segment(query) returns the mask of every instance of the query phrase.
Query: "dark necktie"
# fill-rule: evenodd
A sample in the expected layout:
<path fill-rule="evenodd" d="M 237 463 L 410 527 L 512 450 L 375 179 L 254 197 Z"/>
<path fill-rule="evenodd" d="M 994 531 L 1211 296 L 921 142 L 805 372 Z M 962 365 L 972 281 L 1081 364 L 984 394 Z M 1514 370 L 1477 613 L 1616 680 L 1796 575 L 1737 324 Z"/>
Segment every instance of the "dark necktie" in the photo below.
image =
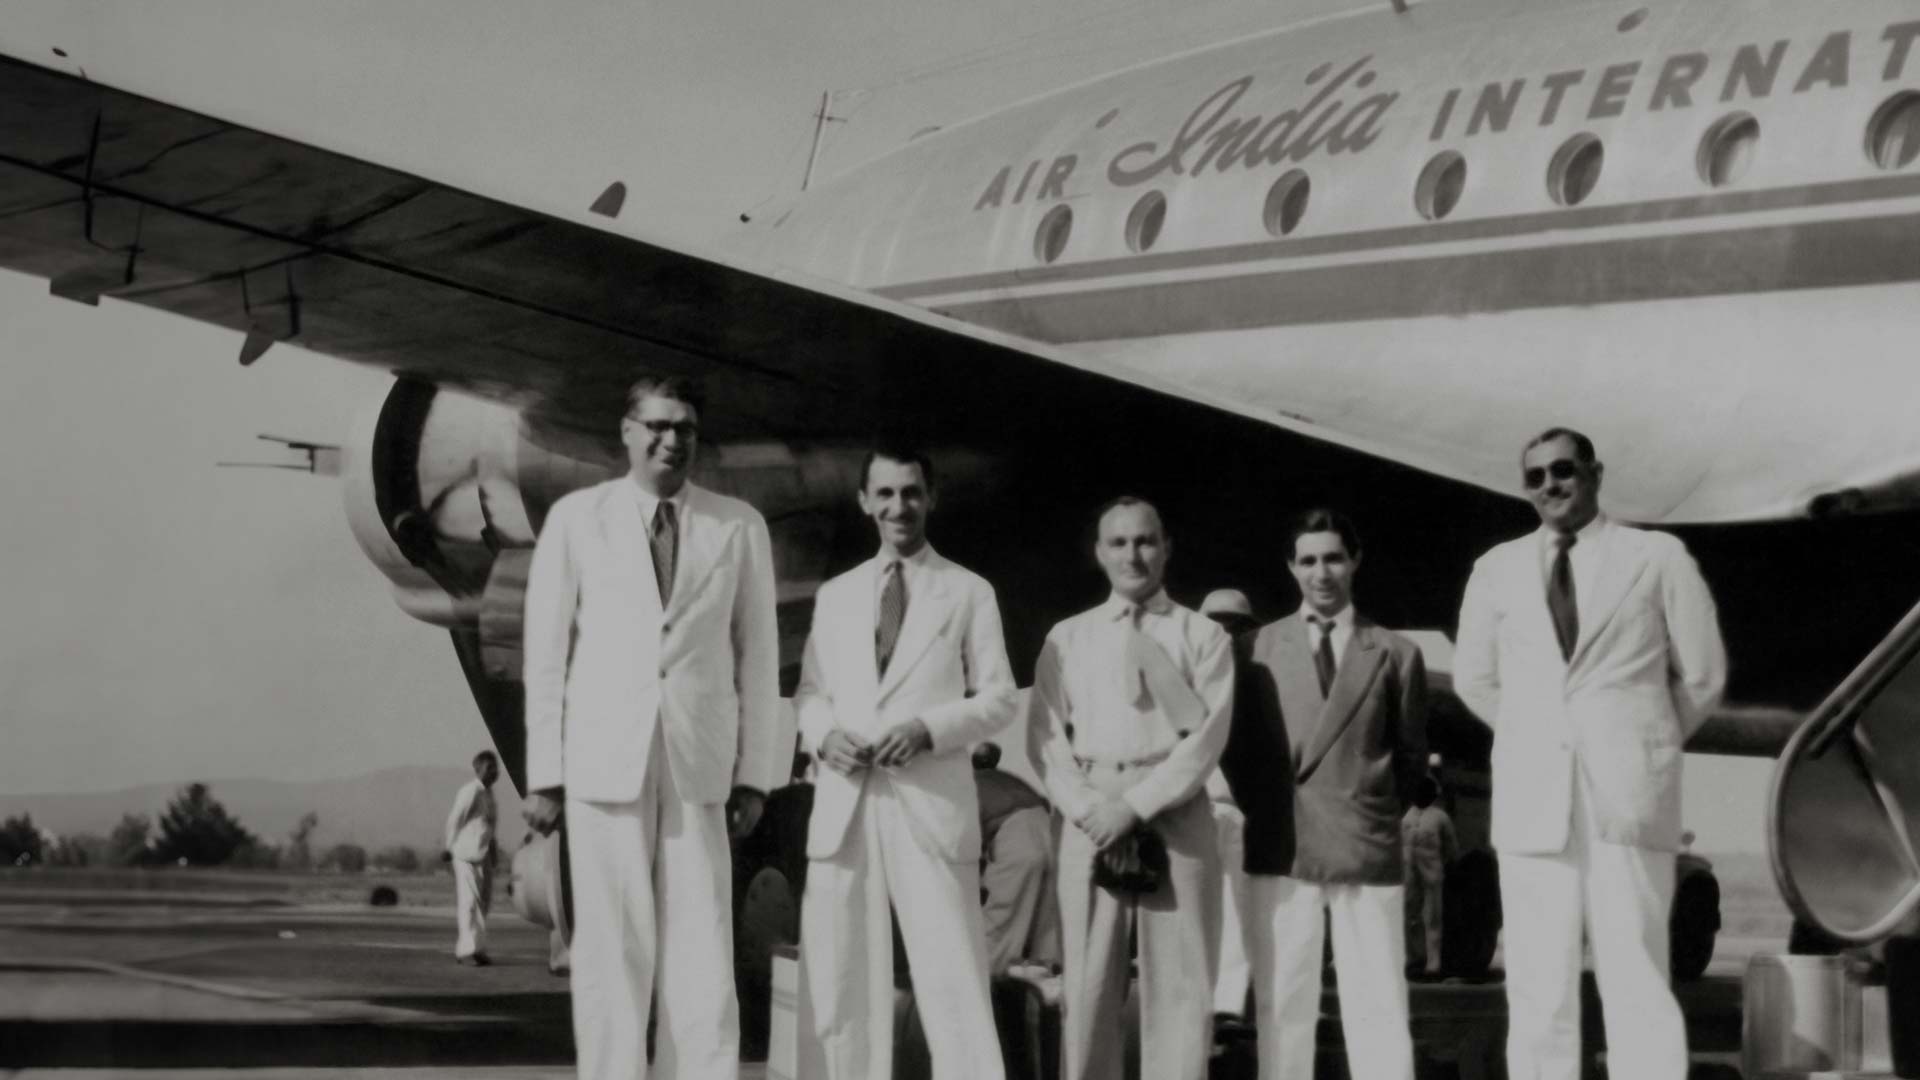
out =
<path fill-rule="evenodd" d="M 662 608 L 666 607 L 671 597 L 677 558 L 677 525 L 674 504 L 664 500 L 658 503 L 649 540 L 655 574 Z"/>
<path fill-rule="evenodd" d="M 1570 562 L 1569 551 L 1577 539 L 1573 534 L 1558 534 L 1554 540 L 1557 551 L 1549 576 L 1547 598 L 1557 640 L 1564 660 L 1570 659 L 1578 638 L 1579 629 L 1575 588 Z"/>
<path fill-rule="evenodd" d="M 1314 656 L 1316 673 L 1323 698 L 1329 694 L 1336 674 L 1336 664 L 1331 636 L 1334 628 L 1334 620 L 1309 617 L 1309 623 L 1318 629 L 1319 639 Z"/>
<path fill-rule="evenodd" d="M 884 675 L 897 643 L 907 604 L 907 597 L 901 563 L 897 560 L 890 563 L 885 573 L 886 581 L 881 593 L 875 643 L 877 673 Z"/>

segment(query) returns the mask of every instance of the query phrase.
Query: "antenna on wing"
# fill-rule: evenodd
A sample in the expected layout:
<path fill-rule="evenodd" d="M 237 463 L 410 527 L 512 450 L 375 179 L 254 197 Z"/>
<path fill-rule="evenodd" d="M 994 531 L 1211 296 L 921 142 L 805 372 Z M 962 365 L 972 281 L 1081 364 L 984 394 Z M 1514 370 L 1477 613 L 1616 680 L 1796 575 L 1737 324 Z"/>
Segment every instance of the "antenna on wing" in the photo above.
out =
<path fill-rule="evenodd" d="M 808 160 L 800 187 L 803 192 L 807 189 L 816 164 L 826 124 L 830 122 L 844 122 L 846 118 L 829 115 L 828 111 L 832 94 L 831 90 L 822 92 L 819 106 L 815 114 L 816 121 Z"/>
<path fill-rule="evenodd" d="M 299 471 L 321 476 L 339 476 L 341 471 L 341 448 L 337 445 L 298 440 L 266 433 L 257 434 L 258 439 L 279 444 L 296 453 L 303 453 L 306 458 L 305 463 L 285 462 L 216 462 L 216 468 L 254 468 Z"/>

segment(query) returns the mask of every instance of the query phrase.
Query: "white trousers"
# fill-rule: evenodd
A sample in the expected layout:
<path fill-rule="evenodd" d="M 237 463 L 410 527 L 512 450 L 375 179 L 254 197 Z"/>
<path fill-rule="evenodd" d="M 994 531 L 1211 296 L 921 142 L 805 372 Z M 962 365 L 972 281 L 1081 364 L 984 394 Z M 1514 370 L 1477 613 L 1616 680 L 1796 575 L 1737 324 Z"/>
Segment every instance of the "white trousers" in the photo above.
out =
<path fill-rule="evenodd" d="M 1145 1080 L 1205 1080 L 1212 1042 L 1212 991 L 1220 872 L 1215 835 L 1206 797 L 1202 794 L 1159 814 L 1150 824 L 1165 842 L 1170 867 L 1154 893 L 1123 895 L 1092 884 L 1094 848 L 1083 832 L 1069 822 L 1061 834 L 1058 883 L 1064 958 L 1062 989 L 1063 1080 L 1120 1080 L 1126 1059 L 1127 1025 L 1124 1007 L 1129 977 L 1129 930 L 1137 940 L 1141 1078 Z M 1099 791 L 1116 794 L 1139 770 L 1120 773 L 1094 766 L 1084 773 Z"/>
<path fill-rule="evenodd" d="M 455 886 L 457 937 L 455 949 L 455 957 L 467 957 L 486 953 L 486 916 L 490 906 L 491 866 L 488 862 L 472 863 L 455 857 L 451 862 Z"/>
<path fill-rule="evenodd" d="M 664 1079 L 734 1080 L 738 1074 L 739 1024 L 732 955 L 730 865 L 724 805 L 683 803 L 672 785 L 664 749 L 657 738 L 639 797 L 628 804 L 566 800 L 574 915 L 571 979 L 578 1073 L 582 1080 L 647 1080 L 646 1043 L 650 1006 L 659 1006 L 653 1071 Z"/>
<path fill-rule="evenodd" d="M 1246 918 L 1251 909 L 1250 880 L 1244 869 L 1244 817 L 1235 806 L 1215 802 L 1212 807 L 1222 873 L 1222 884 L 1218 917 L 1220 940 L 1216 968 L 1213 1010 L 1218 1013 L 1240 1016 L 1246 1011 L 1252 973 L 1250 957 L 1252 946 Z"/>
<path fill-rule="evenodd" d="M 1057 901 L 1054 888 L 1054 822 L 1045 807 L 1026 807 L 1007 816 L 991 839 L 982 876 L 984 922 L 990 972 L 998 974 L 1024 958 L 1055 965 L 1061 961 Z"/>
<path fill-rule="evenodd" d="M 1313 1080 L 1322 983 L 1321 963 L 1326 922 L 1331 922 L 1333 953 L 1349 1074 L 1357 1080 L 1413 1080 L 1413 1059 L 1404 964 L 1404 888 L 1398 885 L 1321 884 L 1275 875 L 1252 875 L 1250 892 L 1260 1080 Z"/>
<path fill-rule="evenodd" d="M 977 864 L 973 861 L 948 862 L 921 848 L 885 774 L 869 774 L 841 846 L 831 858 L 810 860 L 803 904 L 801 943 L 815 1023 L 830 1080 L 884 1080 L 891 1075 L 893 1059 L 894 987 L 891 907 L 896 912 L 912 974 L 914 998 L 932 1061 L 934 1080 L 999 1080 L 1005 1074 L 991 1007 Z"/>
<path fill-rule="evenodd" d="M 1674 854 L 1606 842 L 1599 837 L 1586 802 L 1585 785 L 1576 772 L 1572 827 L 1566 849 L 1551 855 L 1499 854 L 1509 1019 L 1508 1062 L 1510 1080 L 1576 1080 L 1580 1075 L 1580 990 L 1583 922 L 1591 943 L 1606 1035 L 1609 1076 L 1636 1080 L 1684 1080 L 1689 1065 L 1684 1019 L 1668 982 L 1668 916 L 1675 884 Z"/>

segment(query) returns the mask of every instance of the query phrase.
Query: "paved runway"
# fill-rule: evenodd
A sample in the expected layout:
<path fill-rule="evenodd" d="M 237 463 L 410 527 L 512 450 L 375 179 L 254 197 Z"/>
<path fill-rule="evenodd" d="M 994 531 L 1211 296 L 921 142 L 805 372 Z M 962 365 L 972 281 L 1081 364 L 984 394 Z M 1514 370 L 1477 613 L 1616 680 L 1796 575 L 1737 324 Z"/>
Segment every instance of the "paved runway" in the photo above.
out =
<path fill-rule="evenodd" d="M 254 896 L 62 889 L 0 882 L 0 1075 L 76 1078 L 137 1073 L 148 1080 L 217 1073 L 299 1080 L 351 1070 L 358 1077 L 508 1078 L 569 1076 L 572 1051 L 566 981 L 547 974 L 545 931 L 497 910 L 491 925 L 491 968 L 459 967 L 452 962 L 453 919 L 449 910 L 309 906 Z M 1505 1009 L 1500 985 L 1416 986 L 1412 1005 L 1424 1077 L 1479 1076 L 1498 1061 Z M 1739 957 L 1721 955 L 1713 977 L 1682 989 L 1697 1056 L 1722 1062 L 1737 1052 L 1740 1032 Z M 1320 1040 L 1334 1072 L 1341 1038 L 1337 1020 L 1326 1019 Z M 1598 1041 L 1597 1011 L 1589 1007 L 1590 1037 Z M 765 1066 L 750 1064 L 744 1076 L 763 1077 Z M 1239 1074 L 1228 1058 L 1215 1075 Z"/>

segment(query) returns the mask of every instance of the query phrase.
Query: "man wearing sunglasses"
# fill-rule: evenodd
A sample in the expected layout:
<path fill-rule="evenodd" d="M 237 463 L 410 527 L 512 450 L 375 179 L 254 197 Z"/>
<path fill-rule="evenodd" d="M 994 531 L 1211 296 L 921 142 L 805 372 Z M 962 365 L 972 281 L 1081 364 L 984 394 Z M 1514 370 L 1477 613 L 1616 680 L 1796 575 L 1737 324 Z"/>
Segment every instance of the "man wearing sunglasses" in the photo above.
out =
<path fill-rule="evenodd" d="M 1462 604 L 1454 683 L 1459 696 L 1494 728 L 1491 832 L 1500 860 L 1509 1018 L 1508 1071 L 1513 1080 L 1573 1080 L 1581 1074 L 1579 998 L 1583 926 L 1592 947 L 1612 1076 L 1681 1080 L 1689 1069 L 1683 1017 L 1668 985 L 1668 922 L 1680 833 L 1682 746 L 1721 695 L 1727 663 L 1711 596 L 1693 560 L 1676 537 L 1612 523 L 1597 506 L 1603 470 L 1586 435 L 1554 427 L 1531 439 L 1522 452 L 1522 483 L 1543 525 L 1527 536 L 1496 546 L 1476 563 Z"/>
<path fill-rule="evenodd" d="M 739 1021 L 733 976 L 730 841 L 751 834 L 770 791 L 788 776 L 794 739 L 778 699 L 775 582 L 768 526 L 751 505 L 690 483 L 704 403 L 699 385 L 681 376 L 648 376 L 632 384 L 620 430 L 630 467 L 626 474 L 565 496 L 554 504 L 538 537 L 526 587 L 524 670 L 529 823 L 544 834 L 555 828 L 564 806 L 569 842 L 574 928 L 571 980 L 579 1076 L 583 1078 L 647 1078 L 646 1036 L 650 1009 L 658 1008 L 652 1076 L 726 1078 L 738 1073 Z"/>

